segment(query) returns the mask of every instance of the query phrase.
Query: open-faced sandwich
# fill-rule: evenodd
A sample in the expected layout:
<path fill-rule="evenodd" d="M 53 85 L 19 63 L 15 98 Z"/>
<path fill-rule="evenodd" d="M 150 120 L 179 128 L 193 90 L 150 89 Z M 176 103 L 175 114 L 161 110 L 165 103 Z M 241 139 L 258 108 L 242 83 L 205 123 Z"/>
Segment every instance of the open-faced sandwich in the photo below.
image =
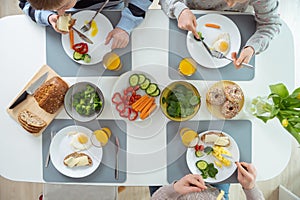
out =
<path fill-rule="evenodd" d="M 75 21 L 77 20 L 72 18 L 70 12 L 69 14 L 65 14 L 58 17 L 57 24 L 57 29 L 64 32 L 69 32 L 72 27 L 75 23 Z"/>
<path fill-rule="evenodd" d="M 209 132 L 201 136 L 201 138 L 202 142 L 215 145 L 217 146 L 226 147 L 230 146 L 230 141 L 228 137 L 224 134 L 221 132 L 216 132 L 210 131 L 212 132 Z"/>
<path fill-rule="evenodd" d="M 89 155 L 85 154 L 86 153 L 73 152 L 65 157 L 63 163 L 68 167 L 73 168 L 71 167 L 87 166 L 91 166 L 93 162 Z"/>

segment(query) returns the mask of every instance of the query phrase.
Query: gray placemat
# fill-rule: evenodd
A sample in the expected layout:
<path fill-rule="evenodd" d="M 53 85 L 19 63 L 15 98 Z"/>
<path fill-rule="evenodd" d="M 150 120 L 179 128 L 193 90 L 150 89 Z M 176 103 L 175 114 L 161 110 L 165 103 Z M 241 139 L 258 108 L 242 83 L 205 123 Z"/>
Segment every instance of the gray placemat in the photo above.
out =
<path fill-rule="evenodd" d="M 221 130 L 233 137 L 237 144 L 239 148 L 240 154 L 240 161 L 251 162 L 252 160 L 252 126 L 251 121 L 247 120 L 225 120 L 227 121 L 219 120 L 212 121 L 206 120 L 201 121 L 176 122 L 170 121 L 167 125 L 167 179 L 169 183 L 171 183 L 176 180 L 178 180 L 187 174 L 191 173 L 187 165 L 186 160 L 186 147 L 182 144 L 180 136 L 178 133 L 179 130 L 184 127 L 188 127 L 198 132 L 199 133 L 208 130 Z M 234 183 L 238 182 L 236 177 L 237 175 L 236 171 L 232 176 L 225 180 L 219 183 Z"/>
<path fill-rule="evenodd" d="M 169 75 L 170 79 L 177 80 L 181 79 L 196 80 L 223 80 L 244 81 L 248 81 L 253 79 L 255 74 L 255 69 L 244 68 L 236 70 L 233 64 L 231 63 L 224 67 L 216 69 L 206 68 L 198 64 L 198 67 L 196 73 L 189 77 L 179 75 L 178 70 L 178 66 L 181 60 L 186 57 L 191 57 L 190 53 L 189 53 L 187 48 L 186 39 L 187 31 L 180 30 L 177 25 L 177 20 L 170 20 L 169 27 L 170 31 L 169 32 Z M 241 48 L 245 45 L 247 41 L 250 37 L 256 30 L 256 23 L 253 15 L 243 15 L 233 14 L 231 15 L 225 15 L 233 21 L 237 26 L 241 34 Z M 250 62 L 255 67 L 255 57 L 254 55 Z M 198 18 L 203 15 L 194 15 Z"/>
<path fill-rule="evenodd" d="M 61 38 L 61 34 L 55 32 L 52 27 L 46 27 L 46 61 L 49 66 L 57 72 L 60 76 L 67 77 L 74 77 L 97 76 L 119 76 L 125 72 L 130 71 L 132 67 L 131 62 L 131 38 L 126 48 L 120 49 L 116 49 L 112 51 L 115 52 L 120 56 L 121 61 L 123 65 L 122 69 L 115 71 L 105 70 L 102 62 L 94 65 L 83 65 L 79 64 L 68 57 L 64 50 L 62 46 Z M 101 13 L 107 17 L 111 22 L 114 28 L 119 20 L 121 16 L 121 11 L 102 11 Z"/>
<path fill-rule="evenodd" d="M 50 160 L 49 164 L 47 168 L 43 167 L 43 178 L 45 182 L 59 182 L 74 183 L 78 182 L 97 183 L 122 183 L 126 181 L 127 172 L 127 153 L 127 147 L 126 122 L 121 120 L 95 120 L 91 122 L 85 123 L 74 122 L 73 120 L 67 119 L 56 119 L 52 121 L 52 122 L 43 133 L 42 138 L 42 144 L 43 166 L 45 165 L 46 158 L 50 144 L 50 134 L 51 130 L 58 131 L 65 127 L 76 124 L 77 125 L 86 127 L 92 130 L 100 129 L 102 127 L 108 127 L 112 130 L 112 135 L 109 142 L 107 144 L 103 149 L 103 155 L 100 166 L 90 175 L 82 178 L 74 178 L 68 177 L 62 174 L 55 168 Z M 118 136 L 120 144 L 119 159 L 119 178 L 117 181 L 115 178 L 115 137 L 113 136 Z"/>

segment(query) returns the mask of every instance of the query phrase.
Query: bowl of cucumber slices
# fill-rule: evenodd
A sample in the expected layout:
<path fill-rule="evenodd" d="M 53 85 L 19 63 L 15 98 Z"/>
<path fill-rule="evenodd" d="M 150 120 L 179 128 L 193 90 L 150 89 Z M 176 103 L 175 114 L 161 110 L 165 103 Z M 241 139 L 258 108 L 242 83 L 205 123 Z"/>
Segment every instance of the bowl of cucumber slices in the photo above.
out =
<path fill-rule="evenodd" d="M 200 107 L 201 103 L 201 97 L 198 91 L 195 87 L 195 86 L 190 83 L 183 81 L 175 81 L 164 88 L 161 94 L 160 99 L 160 106 L 162 111 L 166 117 L 174 121 L 186 121 L 190 119 L 196 115 Z"/>

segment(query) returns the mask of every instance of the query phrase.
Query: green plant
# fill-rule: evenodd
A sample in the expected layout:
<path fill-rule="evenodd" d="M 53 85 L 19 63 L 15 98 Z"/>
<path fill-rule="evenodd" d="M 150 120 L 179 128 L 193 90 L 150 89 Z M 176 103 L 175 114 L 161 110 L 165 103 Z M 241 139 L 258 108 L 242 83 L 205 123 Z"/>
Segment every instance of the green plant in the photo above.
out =
<path fill-rule="evenodd" d="M 252 105 L 251 110 L 252 114 L 266 123 L 267 121 L 276 117 L 278 118 L 282 125 L 297 141 L 300 145 L 300 87 L 296 89 L 290 94 L 286 87 L 282 82 L 277 84 L 269 86 L 271 93 L 266 99 L 261 97 L 257 97 L 252 100 Z"/>

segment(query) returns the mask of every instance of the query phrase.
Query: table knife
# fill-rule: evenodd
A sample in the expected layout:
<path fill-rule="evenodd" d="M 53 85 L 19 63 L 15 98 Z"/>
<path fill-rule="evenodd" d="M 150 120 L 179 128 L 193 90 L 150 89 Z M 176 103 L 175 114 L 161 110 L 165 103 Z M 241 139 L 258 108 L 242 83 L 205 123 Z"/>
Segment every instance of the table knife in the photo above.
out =
<path fill-rule="evenodd" d="M 44 83 L 48 76 L 48 72 L 46 72 L 28 87 L 17 99 L 9 108 L 9 109 L 13 109 L 15 107 L 27 98 L 28 95 L 32 95 L 36 90 L 37 89 Z"/>
<path fill-rule="evenodd" d="M 50 135 L 51 134 L 50 138 L 51 136 L 50 143 L 47 155 L 45 163 L 45 167 L 47 168 L 50 160 L 50 146 L 55 133 L 54 131 L 51 131 Z"/>
<path fill-rule="evenodd" d="M 118 137 L 116 135 L 115 137 L 116 151 L 115 167 L 115 179 L 118 180 L 119 178 L 119 171 L 118 166 L 119 168 L 118 163 L 118 155 L 120 146 Z"/>
<path fill-rule="evenodd" d="M 86 36 L 78 30 L 76 28 L 72 27 L 72 28 L 78 35 L 81 39 L 88 43 L 93 44 L 93 42 Z"/>

